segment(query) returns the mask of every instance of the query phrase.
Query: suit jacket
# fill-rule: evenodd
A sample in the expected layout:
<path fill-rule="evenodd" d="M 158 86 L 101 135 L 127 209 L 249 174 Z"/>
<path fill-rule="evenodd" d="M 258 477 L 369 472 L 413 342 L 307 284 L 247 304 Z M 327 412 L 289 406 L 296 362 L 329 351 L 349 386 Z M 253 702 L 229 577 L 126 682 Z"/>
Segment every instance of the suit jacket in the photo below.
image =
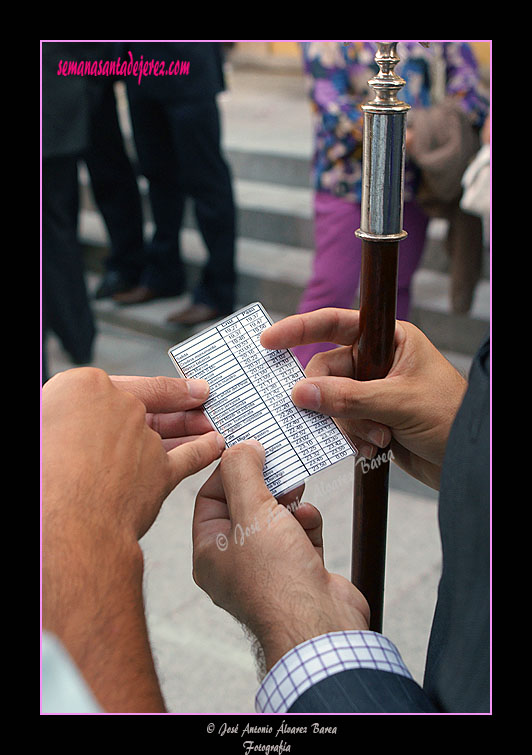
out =
<path fill-rule="evenodd" d="M 398 712 L 411 713 L 434 712 L 481 713 L 490 711 L 490 343 L 487 337 L 476 356 L 471 369 L 468 389 L 449 436 L 442 474 L 439 501 L 439 521 L 442 544 L 443 567 L 429 645 L 423 687 L 413 681 L 388 672 L 369 669 L 347 670 L 326 678 L 304 692 L 290 708 L 289 713 Z"/>
<path fill-rule="evenodd" d="M 94 61 L 103 55 L 104 46 L 99 43 L 73 42 L 42 42 L 42 158 L 72 156 L 80 156 L 89 144 L 90 134 L 90 118 L 96 78 L 88 76 L 62 75 L 59 63 L 70 62 Z"/>

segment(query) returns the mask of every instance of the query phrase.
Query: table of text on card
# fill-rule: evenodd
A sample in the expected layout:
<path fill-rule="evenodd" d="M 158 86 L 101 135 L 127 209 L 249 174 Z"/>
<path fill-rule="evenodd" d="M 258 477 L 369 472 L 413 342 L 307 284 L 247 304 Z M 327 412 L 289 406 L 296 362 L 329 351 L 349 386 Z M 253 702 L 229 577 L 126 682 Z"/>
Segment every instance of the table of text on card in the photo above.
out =
<path fill-rule="evenodd" d="M 292 386 L 305 375 L 289 350 L 266 350 L 260 343 L 260 333 L 273 323 L 260 303 L 254 303 L 169 350 L 169 354 L 185 377 L 207 379 L 211 393 L 203 408 L 214 426 L 224 437 L 228 447 L 250 438 L 258 440 L 266 450 L 264 477 L 269 490 L 276 496 L 294 487 L 307 477 L 354 453 L 353 449 L 332 419 L 319 413 L 297 408 L 291 400 Z"/>

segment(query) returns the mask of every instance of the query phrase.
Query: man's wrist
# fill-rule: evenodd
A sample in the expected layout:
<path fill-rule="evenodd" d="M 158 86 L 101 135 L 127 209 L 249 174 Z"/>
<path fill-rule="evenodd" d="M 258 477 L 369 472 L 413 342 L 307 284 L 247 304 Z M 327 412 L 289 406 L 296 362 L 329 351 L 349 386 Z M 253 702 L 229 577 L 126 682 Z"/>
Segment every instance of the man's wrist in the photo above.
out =
<path fill-rule="evenodd" d="M 47 522 L 43 527 L 43 628 L 57 636 L 84 677 L 102 708 L 108 712 L 164 712 L 164 704 L 153 662 L 146 624 L 143 599 L 143 556 L 138 542 L 127 533 L 110 532 L 104 527 L 83 528 L 79 523 L 69 523 L 64 530 Z"/>
<path fill-rule="evenodd" d="M 99 598 L 127 577 L 128 583 L 142 586 L 143 572 L 143 556 L 138 541 L 126 533 L 114 533 L 104 526 L 94 525 L 78 520 L 70 520 L 52 515 L 43 517 L 42 552 L 42 585 L 43 627 L 60 636 L 73 619 L 73 614 L 79 610 L 89 612 L 97 607 L 102 615 Z"/>
<path fill-rule="evenodd" d="M 332 632 L 354 630 L 368 630 L 368 624 L 360 611 L 348 605 L 344 606 L 338 606 L 333 603 L 320 603 L 317 599 L 310 611 L 284 615 L 253 630 L 262 649 L 267 672 L 287 653 L 298 645 L 319 636 Z"/>

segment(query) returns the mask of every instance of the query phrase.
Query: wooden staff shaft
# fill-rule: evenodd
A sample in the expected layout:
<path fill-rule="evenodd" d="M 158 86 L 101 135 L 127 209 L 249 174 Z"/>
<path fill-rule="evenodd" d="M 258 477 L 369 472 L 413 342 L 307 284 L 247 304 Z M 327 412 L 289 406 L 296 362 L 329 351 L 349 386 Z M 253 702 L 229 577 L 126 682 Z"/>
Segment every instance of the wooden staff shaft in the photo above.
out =
<path fill-rule="evenodd" d="M 360 334 L 358 343 L 355 347 L 356 380 L 371 380 L 385 377 L 393 363 L 397 289 L 398 241 L 386 242 L 362 240 L 362 258 L 360 292 Z M 352 581 L 366 597 L 371 611 L 371 630 L 382 632 L 386 549 L 386 536 L 389 480 L 389 463 L 384 462 L 372 469 L 369 464 L 364 466 L 360 462 L 355 464 L 355 479 L 353 513 L 352 566 Z M 386 454 L 387 449 L 379 451 L 379 455 Z"/>

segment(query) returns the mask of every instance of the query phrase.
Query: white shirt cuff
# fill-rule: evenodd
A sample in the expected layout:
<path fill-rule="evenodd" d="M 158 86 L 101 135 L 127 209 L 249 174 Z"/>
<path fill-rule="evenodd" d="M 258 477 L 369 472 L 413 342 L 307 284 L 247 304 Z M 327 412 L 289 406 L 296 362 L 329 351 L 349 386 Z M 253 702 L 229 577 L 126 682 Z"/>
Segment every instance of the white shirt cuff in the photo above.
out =
<path fill-rule="evenodd" d="M 306 641 L 293 648 L 280 659 L 265 677 L 256 695 L 255 704 L 256 711 L 262 713 L 285 713 L 303 692 L 326 677 L 349 669 L 366 668 L 386 671 L 412 678 L 397 649 L 390 640 L 377 632 L 352 630 L 333 632 Z"/>

